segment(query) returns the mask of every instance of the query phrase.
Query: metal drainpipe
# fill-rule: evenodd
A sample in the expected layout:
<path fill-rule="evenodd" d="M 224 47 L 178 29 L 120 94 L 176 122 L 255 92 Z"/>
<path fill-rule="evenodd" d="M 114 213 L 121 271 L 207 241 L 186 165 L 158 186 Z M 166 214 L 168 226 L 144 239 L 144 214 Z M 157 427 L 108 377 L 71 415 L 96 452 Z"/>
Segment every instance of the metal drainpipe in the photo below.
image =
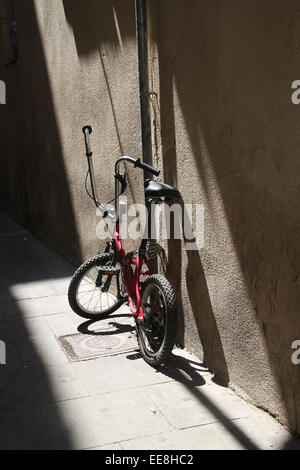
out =
<path fill-rule="evenodd" d="M 136 18 L 137 43 L 138 47 L 139 80 L 140 94 L 141 121 L 142 131 L 142 139 L 143 159 L 145 163 L 152 165 L 153 160 L 152 149 L 152 137 L 149 96 L 150 98 L 149 87 L 148 64 L 148 49 L 147 26 L 147 0 L 135 0 Z M 151 177 L 149 174 L 145 175 L 146 179 Z"/>
<path fill-rule="evenodd" d="M 136 26 L 138 53 L 139 75 L 140 99 L 141 116 L 142 138 L 143 161 L 148 164 L 153 165 L 152 140 L 152 134 L 150 110 L 150 94 L 149 90 L 148 47 L 147 20 L 147 0 L 135 0 L 136 18 Z M 158 272 L 158 265 L 157 256 L 152 259 L 152 265 L 154 272 Z M 154 176 L 144 171 L 144 179 L 153 179 Z M 151 239 L 151 243 L 155 245 L 156 241 Z M 149 226 L 149 235 L 150 233 L 151 220 Z M 148 212 L 150 208 L 148 205 Z"/>

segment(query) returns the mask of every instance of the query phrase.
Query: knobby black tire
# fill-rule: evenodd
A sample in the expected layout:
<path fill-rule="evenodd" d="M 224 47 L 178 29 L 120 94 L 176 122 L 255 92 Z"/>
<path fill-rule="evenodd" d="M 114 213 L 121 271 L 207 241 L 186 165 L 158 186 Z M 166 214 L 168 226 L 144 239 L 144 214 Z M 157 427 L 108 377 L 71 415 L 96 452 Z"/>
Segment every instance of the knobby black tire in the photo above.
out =
<path fill-rule="evenodd" d="M 165 364 L 170 357 L 176 341 L 177 327 L 177 315 L 176 298 L 172 287 L 169 281 L 164 276 L 158 275 L 148 276 L 148 278 L 143 284 L 141 291 L 141 297 L 143 300 L 143 294 L 147 288 L 151 283 L 155 284 L 160 290 L 164 297 L 166 309 L 166 330 L 163 342 L 160 348 L 154 356 L 148 354 L 141 331 L 142 325 L 137 321 L 137 336 L 141 354 L 144 360 L 151 366 L 156 367 Z"/>
<path fill-rule="evenodd" d="M 110 254 L 100 254 L 91 259 L 87 261 L 81 266 L 78 269 L 73 276 L 69 286 L 68 294 L 68 298 L 69 304 L 73 311 L 78 315 L 83 318 L 88 319 L 100 319 L 108 317 L 109 315 L 119 309 L 124 302 L 123 300 L 120 300 L 114 305 L 109 309 L 102 313 L 98 313 L 90 314 L 86 312 L 78 305 L 77 298 L 77 289 L 80 282 L 85 275 L 90 269 L 94 267 L 105 266 L 110 262 L 111 258 Z"/>

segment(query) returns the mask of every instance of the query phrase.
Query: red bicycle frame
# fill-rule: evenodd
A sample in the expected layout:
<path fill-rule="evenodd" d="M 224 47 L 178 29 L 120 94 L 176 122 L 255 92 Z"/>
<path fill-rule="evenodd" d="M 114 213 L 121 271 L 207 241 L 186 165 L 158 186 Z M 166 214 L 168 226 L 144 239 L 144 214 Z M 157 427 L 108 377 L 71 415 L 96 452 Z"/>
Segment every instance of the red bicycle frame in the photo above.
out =
<path fill-rule="evenodd" d="M 148 259 L 144 251 L 139 250 L 137 257 L 126 256 L 123 241 L 120 235 L 120 223 L 118 219 L 115 226 L 114 239 L 118 260 L 121 264 L 123 270 L 125 285 L 126 285 L 127 299 L 132 314 L 144 321 L 144 315 L 141 306 L 141 299 L 139 286 L 140 284 L 140 276 L 145 275 L 152 275 L 154 272 Z M 143 266 L 147 265 L 147 271 L 143 271 Z M 135 265 L 135 270 L 132 274 L 132 265 Z"/>

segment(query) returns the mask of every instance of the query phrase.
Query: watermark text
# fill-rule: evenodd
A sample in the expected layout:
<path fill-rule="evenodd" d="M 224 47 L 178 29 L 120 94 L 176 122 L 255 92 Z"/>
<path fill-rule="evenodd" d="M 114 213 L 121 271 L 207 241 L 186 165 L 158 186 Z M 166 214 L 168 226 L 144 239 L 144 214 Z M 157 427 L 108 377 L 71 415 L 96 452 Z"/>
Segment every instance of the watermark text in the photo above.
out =
<path fill-rule="evenodd" d="M 0 105 L 2 105 L 6 104 L 6 86 L 4 81 L 0 80 Z"/>
<path fill-rule="evenodd" d="M 201 250 L 204 246 L 204 204 L 186 204 L 182 205 L 176 203 L 169 206 L 168 204 L 152 204 L 149 210 L 144 204 L 133 204 L 128 206 L 126 197 L 123 197 L 120 202 L 119 210 L 120 224 L 120 235 L 123 240 L 131 240 L 136 241 L 142 239 L 183 240 L 188 251 Z M 115 219 L 104 217 L 102 212 L 98 208 L 96 216 L 101 218 L 97 226 L 96 232 L 98 239 L 103 240 L 114 237 L 115 223 Z M 114 212 L 113 207 L 107 207 L 111 214 Z"/>
<path fill-rule="evenodd" d="M 6 365 L 6 345 L 4 341 L 0 340 L 0 365 Z"/>
<path fill-rule="evenodd" d="M 292 355 L 292 357 L 291 359 L 293 364 L 296 365 L 300 365 L 300 340 L 295 340 L 292 344 L 292 349 L 295 350 Z"/>

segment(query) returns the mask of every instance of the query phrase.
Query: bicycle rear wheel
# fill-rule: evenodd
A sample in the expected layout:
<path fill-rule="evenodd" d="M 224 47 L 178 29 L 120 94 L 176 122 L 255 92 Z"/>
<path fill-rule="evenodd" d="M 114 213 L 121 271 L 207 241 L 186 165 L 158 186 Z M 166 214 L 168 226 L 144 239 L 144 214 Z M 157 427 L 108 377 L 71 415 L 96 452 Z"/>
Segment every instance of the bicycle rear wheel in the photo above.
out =
<path fill-rule="evenodd" d="M 102 274 L 101 270 L 112 266 L 112 258 L 110 254 L 102 254 L 96 256 L 85 263 L 77 270 L 72 279 L 69 287 L 68 296 L 69 303 L 73 311 L 81 317 L 89 319 L 95 319 L 104 318 L 118 309 L 124 303 L 124 299 L 120 299 L 120 295 L 118 285 L 117 275 L 110 275 Z"/>
<path fill-rule="evenodd" d="M 141 305 L 145 319 L 144 323 L 137 319 L 137 333 L 138 341 L 141 353 L 145 361 L 152 366 L 158 366 L 164 364 L 168 359 L 176 342 L 177 320 L 176 298 L 172 286 L 166 278 L 160 275 L 152 275 L 143 283 L 141 294 Z"/>

